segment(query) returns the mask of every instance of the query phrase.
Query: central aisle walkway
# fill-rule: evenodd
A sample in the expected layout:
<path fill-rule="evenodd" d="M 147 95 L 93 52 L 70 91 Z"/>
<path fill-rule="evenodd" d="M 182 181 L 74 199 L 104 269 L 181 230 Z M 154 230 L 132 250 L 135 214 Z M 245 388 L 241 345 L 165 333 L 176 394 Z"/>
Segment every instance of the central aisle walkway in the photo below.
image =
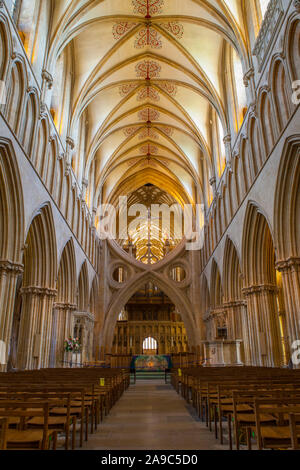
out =
<path fill-rule="evenodd" d="M 129 389 L 114 407 L 101 425 L 96 434 L 89 437 L 89 441 L 85 443 L 83 449 L 96 450 L 187 450 L 226 449 L 228 446 L 219 446 L 213 434 L 208 431 L 204 423 L 200 422 L 186 403 L 176 392 L 171 385 L 165 385 L 163 381 L 157 380 L 138 381 L 136 385 L 131 385 Z"/>

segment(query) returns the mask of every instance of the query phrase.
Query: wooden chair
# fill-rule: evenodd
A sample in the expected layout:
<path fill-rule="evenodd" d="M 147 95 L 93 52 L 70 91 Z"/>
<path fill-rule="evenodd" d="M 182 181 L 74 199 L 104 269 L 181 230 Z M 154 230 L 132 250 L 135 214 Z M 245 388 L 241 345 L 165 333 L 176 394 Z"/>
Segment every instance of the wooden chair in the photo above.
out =
<path fill-rule="evenodd" d="M 274 398 L 276 399 L 256 399 L 254 404 L 255 410 L 255 416 L 256 424 L 250 428 L 256 435 L 258 450 L 267 449 L 275 449 L 292 448 L 292 436 L 290 422 L 290 414 L 295 415 L 300 413 L 300 398 L 290 398 L 280 399 Z M 262 415 L 267 412 L 276 418 L 276 423 L 272 425 L 262 426 Z M 251 448 L 251 440 L 248 446 Z"/>
<path fill-rule="evenodd" d="M 6 439 L 8 424 L 8 419 L 6 418 L 0 418 L 0 450 L 6 450 Z"/>
<path fill-rule="evenodd" d="M 14 400 L 6 401 L 4 400 L 0 402 L 0 416 L 6 418 L 18 416 L 24 424 L 20 429 L 12 429 L 8 428 L 6 431 L 6 449 L 29 449 L 50 450 L 50 441 L 53 441 L 53 450 L 56 450 L 57 442 L 57 431 L 49 429 L 48 423 L 49 421 L 49 402 L 22 402 L 18 400 Z M 43 429 L 39 430 L 26 429 L 26 420 L 35 417 L 42 417 L 44 421 Z"/>
<path fill-rule="evenodd" d="M 292 439 L 292 446 L 293 450 L 300 450 L 300 413 L 296 414 L 292 412 L 289 416 L 290 431 Z"/>

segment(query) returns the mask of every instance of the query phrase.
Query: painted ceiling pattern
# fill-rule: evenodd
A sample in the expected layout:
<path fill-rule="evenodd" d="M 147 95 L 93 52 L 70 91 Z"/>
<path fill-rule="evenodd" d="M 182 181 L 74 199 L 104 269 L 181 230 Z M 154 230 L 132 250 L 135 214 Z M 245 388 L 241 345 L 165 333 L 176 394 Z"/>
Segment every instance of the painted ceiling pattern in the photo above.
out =
<path fill-rule="evenodd" d="M 223 60 L 226 49 L 235 49 L 245 62 L 249 54 L 243 21 L 242 0 L 55 0 L 54 23 L 50 57 L 54 64 L 60 54 L 70 48 L 74 56 L 73 72 L 74 88 L 72 95 L 72 114 L 69 132 L 78 146 L 85 149 L 84 160 L 80 165 L 82 177 L 89 181 L 95 189 L 95 205 L 98 200 L 114 201 L 119 193 L 133 191 L 148 183 L 161 187 L 180 203 L 201 203 L 211 189 L 205 180 L 214 174 L 214 146 L 212 140 L 212 122 L 219 120 L 225 137 L 229 131 L 229 119 L 226 113 L 227 100 L 225 95 L 222 72 L 224 68 Z M 84 143 L 81 143 L 82 129 L 88 123 Z"/>

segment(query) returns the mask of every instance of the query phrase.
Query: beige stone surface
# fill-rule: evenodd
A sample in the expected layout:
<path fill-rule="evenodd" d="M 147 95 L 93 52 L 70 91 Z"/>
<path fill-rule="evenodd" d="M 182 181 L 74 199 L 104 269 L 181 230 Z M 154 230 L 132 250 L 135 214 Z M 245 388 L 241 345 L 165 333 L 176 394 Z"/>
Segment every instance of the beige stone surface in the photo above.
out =
<path fill-rule="evenodd" d="M 228 446 L 220 446 L 213 436 L 202 422 L 198 419 L 182 397 L 178 395 L 171 385 L 166 385 L 162 380 L 141 380 L 130 387 L 106 418 L 96 434 L 90 436 L 88 442 L 84 444 L 83 450 L 186 450 L 199 450 L 226 449 Z"/>

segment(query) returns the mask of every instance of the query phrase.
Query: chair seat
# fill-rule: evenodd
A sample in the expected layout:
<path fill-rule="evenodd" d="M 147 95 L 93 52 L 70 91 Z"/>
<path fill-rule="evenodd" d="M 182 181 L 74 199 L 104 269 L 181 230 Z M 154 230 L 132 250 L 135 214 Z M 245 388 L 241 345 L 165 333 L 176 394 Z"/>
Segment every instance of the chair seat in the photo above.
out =
<path fill-rule="evenodd" d="M 13 430 L 8 430 L 6 435 L 6 439 L 8 444 L 32 444 L 41 443 L 43 439 L 43 430 L 27 430 L 23 431 Z M 49 430 L 47 434 L 48 438 L 49 437 L 53 434 L 53 431 Z"/>
<path fill-rule="evenodd" d="M 237 412 L 245 412 L 249 411 L 253 412 L 253 407 L 252 409 L 249 405 L 243 404 L 241 405 L 237 405 L 236 410 L 237 408 Z M 233 405 L 224 405 L 226 406 L 222 406 L 222 412 L 233 412 Z"/>
<path fill-rule="evenodd" d="M 252 424 L 256 422 L 256 419 L 254 414 L 246 414 L 240 413 L 242 414 L 238 414 L 237 419 L 239 423 Z M 272 415 L 264 414 L 266 415 L 260 415 L 260 422 L 263 423 L 273 422 L 277 421 L 275 419 Z"/>
<path fill-rule="evenodd" d="M 66 417 L 60 416 L 49 416 L 48 421 L 48 425 L 51 426 L 65 425 L 66 423 Z M 36 417 L 31 419 L 30 419 L 27 424 L 29 425 L 36 426 L 43 426 L 44 424 L 44 418 L 42 417 Z"/>
<path fill-rule="evenodd" d="M 263 439 L 291 439 L 291 434 L 290 427 L 288 426 L 267 426 L 261 428 L 261 435 Z"/>
<path fill-rule="evenodd" d="M 13 425 L 19 425 L 20 423 L 20 418 L 16 417 L 10 417 L 6 419 L 8 420 L 8 426 Z M 4 418 L 0 416 L 0 419 Z"/>
<path fill-rule="evenodd" d="M 63 416 L 67 415 L 67 409 L 63 407 L 61 408 L 57 407 L 59 408 L 52 408 L 50 411 L 50 415 L 56 415 Z M 70 415 L 81 415 L 81 407 L 73 407 L 71 408 L 70 409 Z"/>

